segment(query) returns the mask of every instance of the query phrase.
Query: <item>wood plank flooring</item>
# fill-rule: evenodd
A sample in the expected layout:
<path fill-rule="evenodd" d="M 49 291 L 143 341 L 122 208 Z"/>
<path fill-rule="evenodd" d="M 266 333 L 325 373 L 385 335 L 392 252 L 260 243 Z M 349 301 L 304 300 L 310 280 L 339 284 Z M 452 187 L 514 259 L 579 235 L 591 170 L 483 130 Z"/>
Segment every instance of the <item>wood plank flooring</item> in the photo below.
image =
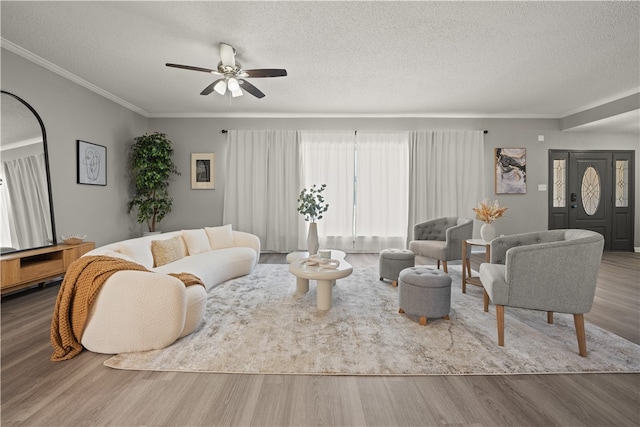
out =
<path fill-rule="evenodd" d="M 109 356 L 85 352 L 66 362 L 50 362 L 49 327 L 58 285 L 4 298 L 1 305 L 1 426 L 10 426 L 294 426 L 427 426 L 434 425 L 469 426 L 640 426 L 640 374 L 583 374 L 549 375 L 382 377 L 166 373 L 112 370 L 101 365 Z M 593 310 L 585 316 L 587 321 L 640 344 L 640 253 L 604 253 Z M 376 254 L 349 254 L 347 258 L 355 267 L 378 263 Z M 265 263 L 285 263 L 283 254 L 264 254 L 260 261 Z M 473 254 L 472 263 L 476 270 L 484 255 Z M 468 292 L 481 290 L 472 286 Z"/>

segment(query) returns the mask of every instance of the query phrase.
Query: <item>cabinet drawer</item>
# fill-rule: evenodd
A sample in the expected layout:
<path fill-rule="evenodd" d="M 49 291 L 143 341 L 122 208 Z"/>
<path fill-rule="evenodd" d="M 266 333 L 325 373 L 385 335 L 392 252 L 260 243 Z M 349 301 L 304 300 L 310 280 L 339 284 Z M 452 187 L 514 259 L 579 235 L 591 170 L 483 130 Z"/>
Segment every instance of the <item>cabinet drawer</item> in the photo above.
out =
<path fill-rule="evenodd" d="M 43 260 L 36 262 L 23 263 L 20 270 L 20 282 L 25 282 L 64 274 L 65 271 L 63 259 L 58 259 Z"/>
<path fill-rule="evenodd" d="M 3 260 L 1 264 L 1 288 L 9 287 L 19 282 L 20 278 L 20 259 L 13 259 L 11 260 Z"/>

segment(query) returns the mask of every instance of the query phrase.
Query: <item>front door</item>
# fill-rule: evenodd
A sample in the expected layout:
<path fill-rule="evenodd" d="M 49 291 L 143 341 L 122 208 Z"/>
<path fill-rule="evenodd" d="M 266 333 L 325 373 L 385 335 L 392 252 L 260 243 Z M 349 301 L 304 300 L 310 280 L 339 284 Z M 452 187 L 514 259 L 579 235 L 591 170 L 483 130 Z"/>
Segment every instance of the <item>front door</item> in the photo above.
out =
<path fill-rule="evenodd" d="M 568 228 L 586 229 L 598 232 L 607 238 L 611 234 L 612 220 L 612 191 L 611 162 L 612 156 L 611 152 L 586 153 L 582 152 L 569 153 L 569 175 L 568 190 L 570 199 L 569 220 Z M 611 243 L 609 238 L 609 242 L 604 244 L 607 249 L 611 249 Z"/>
<path fill-rule="evenodd" d="M 549 229 L 568 228 L 586 229 L 600 232 L 605 238 L 605 250 L 633 250 L 633 152 L 611 151 L 564 151 L 550 150 L 550 180 L 551 184 L 549 214 Z"/>

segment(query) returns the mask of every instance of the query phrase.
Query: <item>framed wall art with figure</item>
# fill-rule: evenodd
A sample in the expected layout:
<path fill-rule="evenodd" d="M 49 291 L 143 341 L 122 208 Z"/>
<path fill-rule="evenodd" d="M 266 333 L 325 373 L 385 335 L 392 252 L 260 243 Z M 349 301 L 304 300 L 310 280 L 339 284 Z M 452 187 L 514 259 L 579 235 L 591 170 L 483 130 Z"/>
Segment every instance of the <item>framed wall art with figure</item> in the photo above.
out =
<path fill-rule="evenodd" d="M 191 189 L 215 189 L 215 157 L 214 153 L 191 153 Z"/>
<path fill-rule="evenodd" d="M 80 184 L 107 186 L 107 172 L 106 168 L 107 162 L 107 150 L 105 146 L 99 145 L 84 141 L 77 140 L 77 183 Z"/>

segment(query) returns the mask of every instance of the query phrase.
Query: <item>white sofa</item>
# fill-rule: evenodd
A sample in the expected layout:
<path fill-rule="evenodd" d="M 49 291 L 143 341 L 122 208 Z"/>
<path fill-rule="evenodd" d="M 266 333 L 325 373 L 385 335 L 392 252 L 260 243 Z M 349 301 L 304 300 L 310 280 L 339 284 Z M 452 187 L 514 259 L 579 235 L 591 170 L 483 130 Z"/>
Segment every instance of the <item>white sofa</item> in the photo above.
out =
<path fill-rule="evenodd" d="M 232 230 L 230 225 L 218 227 L 206 227 L 202 229 L 177 231 L 116 242 L 94 249 L 83 256 L 104 255 L 133 260 L 151 271 L 118 271 L 105 281 L 91 309 L 81 340 L 82 345 L 90 351 L 109 354 L 157 349 L 166 347 L 177 339 L 192 333 L 203 319 L 206 305 L 207 292 L 217 284 L 230 279 L 251 273 L 260 258 L 260 239 L 253 234 Z M 206 289 L 199 285 L 185 286 L 180 280 L 167 274 L 184 272 L 194 274 L 204 282 Z M 173 255 L 166 256 L 173 248 Z M 156 264 L 170 261 L 162 266 Z"/>

